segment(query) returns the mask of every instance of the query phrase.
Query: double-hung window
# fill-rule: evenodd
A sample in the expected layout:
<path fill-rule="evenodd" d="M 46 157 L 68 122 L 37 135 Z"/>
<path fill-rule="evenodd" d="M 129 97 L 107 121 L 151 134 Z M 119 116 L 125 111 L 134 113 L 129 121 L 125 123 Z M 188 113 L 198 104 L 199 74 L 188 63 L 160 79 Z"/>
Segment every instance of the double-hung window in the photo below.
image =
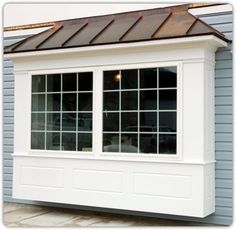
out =
<path fill-rule="evenodd" d="M 102 119 L 93 117 L 93 111 L 97 111 L 96 104 L 93 109 L 93 76 L 93 72 L 80 72 L 32 75 L 32 102 L 31 125 L 31 149 L 45 150 L 74 151 L 88 151 L 92 152 L 96 151 L 92 145 L 92 136 L 97 137 L 102 141 L 102 149 L 97 150 L 99 152 L 110 153 L 155 154 L 169 154 L 173 155 L 177 153 L 177 66 L 168 66 L 166 67 L 136 68 L 109 70 L 103 70 L 102 84 L 94 87 L 103 87 L 95 90 L 102 93 Z M 102 130 L 93 130 L 92 124 L 98 122 L 102 123 Z"/>

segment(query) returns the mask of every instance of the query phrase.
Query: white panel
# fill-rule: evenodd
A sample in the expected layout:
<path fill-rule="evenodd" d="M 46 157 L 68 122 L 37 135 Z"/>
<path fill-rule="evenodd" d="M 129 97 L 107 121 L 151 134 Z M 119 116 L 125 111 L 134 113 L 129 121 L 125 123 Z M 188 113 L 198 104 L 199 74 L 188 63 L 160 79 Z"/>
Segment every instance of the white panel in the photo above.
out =
<path fill-rule="evenodd" d="M 134 188 L 135 194 L 147 195 L 156 196 L 166 197 L 181 198 L 185 198 L 190 199 L 192 194 L 191 187 L 192 186 L 191 182 L 192 182 L 191 176 L 172 175 L 164 174 L 159 174 L 139 173 L 134 173 Z"/>
<path fill-rule="evenodd" d="M 63 168 L 54 168 L 36 167 L 22 166 L 21 169 L 21 177 L 20 175 L 21 185 L 44 187 L 53 188 L 53 187 L 58 188 L 62 188 L 64 185 L 64 172 Z"/>
<path fill-rule="evenodd" d="M 86 170 L 77 169 L 73 170 L 73 188 L 75 189 L 92 191 L 109 192 L 114 192 L 121 193 L 123 190 L 123 176 L 122 172 L 110 171 L 90 170 Z"/>

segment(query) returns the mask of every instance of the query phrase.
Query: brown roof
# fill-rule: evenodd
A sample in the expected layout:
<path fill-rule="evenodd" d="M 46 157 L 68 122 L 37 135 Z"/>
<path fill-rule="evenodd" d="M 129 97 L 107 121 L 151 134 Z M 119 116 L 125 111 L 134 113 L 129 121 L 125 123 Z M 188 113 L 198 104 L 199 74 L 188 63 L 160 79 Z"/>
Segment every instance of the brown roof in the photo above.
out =
<path fill-rule="evenodd" d="M 225 41 L 227 41 L 224 35 L 196 17 L 190 14 L 186 5 L 182 5 L 180 6 L 170 7 L 122 13 L 109 15 L 83 18 L 62 21 L 56 22 L 52 28 L 23 40 L 17 43 L 5 48 L 4 52 L 9 53 L 46 50 L 96 45 L 121 43 L 153 40 L 206 35 L 214 35 Z"/>

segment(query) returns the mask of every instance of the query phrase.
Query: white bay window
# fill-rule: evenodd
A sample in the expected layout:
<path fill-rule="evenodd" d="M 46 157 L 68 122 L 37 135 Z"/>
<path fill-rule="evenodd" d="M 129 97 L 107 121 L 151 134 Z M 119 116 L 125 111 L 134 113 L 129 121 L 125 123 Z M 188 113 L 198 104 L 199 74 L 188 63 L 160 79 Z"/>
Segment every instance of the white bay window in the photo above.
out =
<path fill-rule="evenodd" d="M 64 49 L 52 52 L 46 51 L 36 55 L 29 53 L 13 54 L 15 77 L 14 161 L 13 198 L 117 209 L 199 217 L 204 217 L 215 212 L 214 148 L 214 56 L 216 48 L 226 44 L 215 36 L 200 36 L 202 37 L 181 38 L 115 46 L 106 46 L 70 49 Z"/>

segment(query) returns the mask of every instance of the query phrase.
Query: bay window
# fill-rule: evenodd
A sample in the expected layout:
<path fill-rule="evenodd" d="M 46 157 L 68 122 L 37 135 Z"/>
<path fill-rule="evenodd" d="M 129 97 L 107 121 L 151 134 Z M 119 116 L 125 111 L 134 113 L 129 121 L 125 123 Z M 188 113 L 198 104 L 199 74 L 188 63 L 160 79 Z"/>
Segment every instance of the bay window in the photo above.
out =
<path fill-rule="evenodd" d="M 109 70 L 102 70 L 102 84 L 97 86 L 93 84 L 93 72 L 79 72 L 32 75 L 31 128 L 31 150 L 41 150 L 94 152 L 92 139 L 93 134 L 102 141 L 102 152 L 107 153 L 130 153 L 134 154 L 177 155 L 177 66 L 153 67 L 140 68 L 115 69 Z M 97 87 L 96 90 L 102 92 L 102 119 L 93 117 L 93 111 L 97 110 L 96 104 L 93 106 L 93 87 Z M 98 122 L 102 123 L 102 130 L 93 130 L 92 126 L 93 122 Z"/>

